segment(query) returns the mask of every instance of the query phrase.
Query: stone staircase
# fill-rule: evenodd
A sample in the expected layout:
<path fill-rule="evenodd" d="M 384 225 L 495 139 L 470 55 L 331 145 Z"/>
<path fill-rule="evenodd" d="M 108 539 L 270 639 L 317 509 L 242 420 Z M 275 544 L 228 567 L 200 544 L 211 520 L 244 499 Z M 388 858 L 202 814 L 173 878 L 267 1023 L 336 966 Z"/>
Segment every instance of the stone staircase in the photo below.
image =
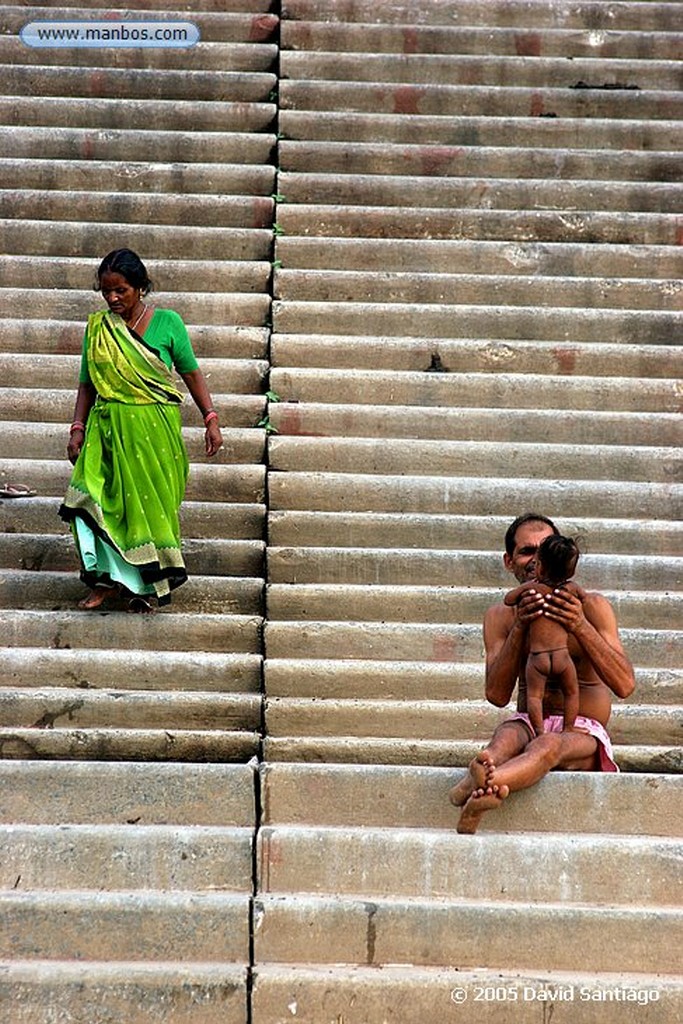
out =
<path fill-rule="evenodd" d="M 56 17 L 56 8 L 17 4 L 0 11 L 2 235 L 0 262 L 0 480 L 35 487 L 36 498 L 0 501 L 1 746 L 0 1017 L 10 1024 L 284 1024 L 411 1024 L 415 1022 L 669 1024 L 683 1016 L 680 968 L 681 670 L 680 385 L 680 76 L 680 4 L 362 0 L 201 0 L 198 11 L 138 0 L 125 9 L 147 19 L 191 19 L 201 30 L 193 50 L 30 50 L 15 35 L 27 21 Z M 156 301 L 184 315 L 226 429 L 218 463 L 203 460 L 198 413 L 184 409 L 192 468 L 182 527 L 190 579 L 164 614 L 149 617 L 74 612 L 80 592 L 71 541 L 55 514 L 70 471 L 64 456 L 85 314 L 100 304 L 89 286 L 102 254 L 123 243 L 140 251 L 157 283 Z M 481 615 L 510 582 L 501 565 L 503 531 L 516 513 L 534 507 L 586 539 L 579 580 L 612 600 L 639 685 L 610 721 L 622 776 L 553 776 L 506 804 L 475 838 L 457 835 L 447 791 L 503 714 L 483 701 Z M 58 18 L 101 19 L 106 9 L 97 1 L 59 10 Z"/>
<path fill-rule="evenodd" d="M 5 253 L 0 259 L 0 362 L 3 379 L 0 480 L 34 487 L 36 499 L 1 502 L 1 601 L 5 652 L 0 743 L 3 755 L 193 761 L 249 760 L 259 747 L 265 501 L 264 430 L 253 428 L 265 413 L 274 169 L 277 17 L 268 12 L 269 2 L 204 3 L 192 16 L 202 39 L 193 49 L 43 49 L 26 47 L 16 34 L 29 20 L 100 20 L 108 13 L 97 3 L 58 9 L 34 6 L 4 7 L 0 50 L 4 83 L 0 208 Z M 202 421 L 192 403 L 184 411 L 185 435 L 192 466 L 181 526 L 191 582 L 179 592 L 169 614 L 143 621 L 118 613 L 86 617 L 73 609 L 83 589 L 77 578 L 73 544 L 56 513 L 70 473 L 64 444 L 73 410 L 84 318 L 103 303 L 91 288 L 101 256 L 122 244 L 132 247 L 148 261 L 157 305 L 176 308 L 186 320 L 225 429 L 225 447 L 211 464 L 203 455 Z M 146 20 L 170 20 L 165 4 L 136 4 Z M 133 652 L 135 672 L 120 650 Z"/>

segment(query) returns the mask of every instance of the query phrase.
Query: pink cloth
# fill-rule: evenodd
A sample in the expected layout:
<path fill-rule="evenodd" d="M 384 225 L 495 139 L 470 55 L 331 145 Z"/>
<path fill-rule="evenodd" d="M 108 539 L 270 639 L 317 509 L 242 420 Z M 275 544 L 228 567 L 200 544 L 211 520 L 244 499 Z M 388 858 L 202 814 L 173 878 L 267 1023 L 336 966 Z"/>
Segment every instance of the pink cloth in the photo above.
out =
<path fill-rule="evenodd" d="M 600 762 L 600 770 L 604 772 L 619 772 L 619 768 L 615 762 L 611 740 L 604 726 L 594 719 L 578 715 L 575 721 L 575 727 L 588 733 L 598 741 L 598 747 Z M 544 731 L 556 733 L 562 732 L 564 728 L 564 720 L 562 715 L 552 715 L 544 718 Z M 506 720 L 506 722 L 521 721 L 527 726 L 532 736 L 535 737 L 535 732 L 527 713 L 518 712 Z"/>

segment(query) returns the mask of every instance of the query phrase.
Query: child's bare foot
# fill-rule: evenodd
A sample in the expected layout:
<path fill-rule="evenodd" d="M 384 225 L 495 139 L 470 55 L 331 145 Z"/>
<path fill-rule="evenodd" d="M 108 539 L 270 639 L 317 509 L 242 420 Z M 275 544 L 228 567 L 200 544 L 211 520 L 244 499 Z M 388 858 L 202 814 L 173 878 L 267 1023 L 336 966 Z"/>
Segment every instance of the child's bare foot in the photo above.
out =
<path fill-rule="evenodd" d="M 482 816 L 485 812 L 498 807 L 509 794 L 509 787 L 505 785 L 494 785 L 483 788 L 479 788 L 474 791 L 463 808 L 457 827 L 457 832 L 463 834 L 474 834 L 478 827 Z"/>
<path fill-rule="evenodd" d="M 116 587 L 95 587 L 87 597 L 78 602 L 77 607 L 82 610 L 94 610 L 102 606 L 105 601 L 116 594 L 119 589 Z"/>
<path fill-rule="evenodd" d="M 451 790 L 449 794 L 449 801 L 456 806 L 463 806 L 471 796 L 475 789 L 485 788 L 489 784 L 491 776 L 495 768 L 493 764 L 484 753 L 479 753 L 470 763 L 467 774 Z"/>

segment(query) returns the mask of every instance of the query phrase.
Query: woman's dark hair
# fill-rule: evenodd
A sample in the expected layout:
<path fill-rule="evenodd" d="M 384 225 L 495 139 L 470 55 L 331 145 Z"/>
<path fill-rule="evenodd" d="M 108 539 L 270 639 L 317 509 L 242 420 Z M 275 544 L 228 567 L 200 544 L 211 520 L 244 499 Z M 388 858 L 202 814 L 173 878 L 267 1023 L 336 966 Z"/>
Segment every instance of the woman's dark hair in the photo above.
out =
<path fill-rule="evenodd" d="M 554 583 L 559 583 L 570 578 L 574 573 L 579 557 L 580 552 L 576 540 L 562 535 L 550 535 L 544 539 L 539 547 L 537 555 L 537 566 L 542 567 L 544 580 Z"/>
<path fill-rule="evenodd" d="M 144 296 L 152 289 L 152 282 L 148 275 L 146 267 L 138 255 L 133 251 L 127 248 L 123 248 L 112 251 L 105 256 L 100 265 L 97 272 L 97 280 L 94 287 L 96 291 L 100 290 L 102 276 L 108 272 L 118 273 L 132 286 L 140 289 Z"/>
<path fill-rule="evenodd" d="M 539 522 L 549 526 L 557 536 L 560 533 L 553 521 L 544 515 L 532 512 L 527 512 L 517 517 L 510 525 L 505 535 L 505 548 L 508 555 L 512 556 L 514 552 L 516 539 L 516 531 L 523 525 L 528 522 Z"/>

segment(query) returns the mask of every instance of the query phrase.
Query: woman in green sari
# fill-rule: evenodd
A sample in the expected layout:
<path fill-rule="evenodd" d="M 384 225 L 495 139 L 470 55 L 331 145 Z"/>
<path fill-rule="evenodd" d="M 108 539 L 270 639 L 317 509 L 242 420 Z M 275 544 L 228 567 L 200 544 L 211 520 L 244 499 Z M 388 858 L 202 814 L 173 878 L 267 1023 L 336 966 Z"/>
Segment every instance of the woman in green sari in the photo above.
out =
<path fill-rule="evenodd" d="M 131 610 L 150 611 L 150 598 L 155 596 L 160 606 L 169 602 L 171 591 L 187 580 L 180 544 L 179 511 L 188 475 L 188 460 L 181 432 L 180 404 L 183 399 L 173 380 L 172 368 L 180 374 L 204 419 L 206 454 L 213 457 L 223 443 L 208 387 L 197 362 L 185 325 L 176 312 L 152 307 L 142 300 L 152 287 L 144 264 L 131 249 L 118 249 L 106 255 L 98 270 L 98 284 L 109 309 L 90 315 L 85 333 L 79 385 L 67 452 L 74 469 L 59 515 L 71 525 L 81 564 L 81 578 L 92 591 L 78 606 L 87 610 L 97 609 L 110 597 L 122 592 L 128 596 Z"/>

